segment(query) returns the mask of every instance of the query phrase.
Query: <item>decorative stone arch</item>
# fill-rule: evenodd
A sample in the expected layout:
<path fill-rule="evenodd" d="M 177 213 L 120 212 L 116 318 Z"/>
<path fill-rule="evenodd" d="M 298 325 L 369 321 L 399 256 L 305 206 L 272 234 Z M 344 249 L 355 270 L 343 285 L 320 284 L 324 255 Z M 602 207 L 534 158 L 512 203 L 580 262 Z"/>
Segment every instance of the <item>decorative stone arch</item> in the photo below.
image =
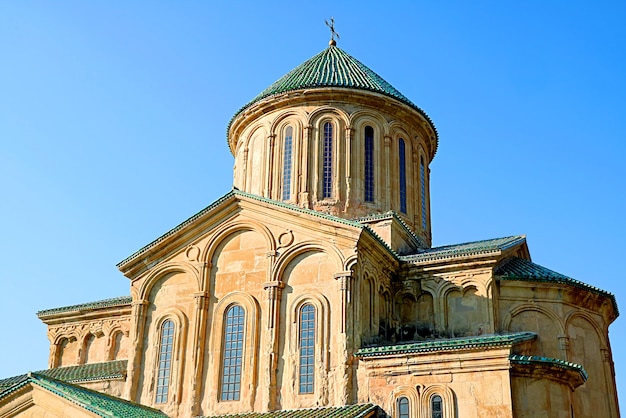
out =
<path fill-rule="evenodd" d="M 349 115 L 348 125 L 354 128 L 355 130 L 363 128 L 367 125 L 371 124 L 375 125 L 374 128 L 378 127 L 380 131 L 381 137 L 383 137 L 389 134 L 389 125 L 383 116 L 378 112 L 370 110 L 359 110 Z"/>
<path fill-rule="evenodd" d="M 317 128 L 321 125 L 321 121 L 327 118 L 335 118 L 342 123 L 343 127 L 350 126 L 350 117 L 348 113 L 344 110 L 340 108 L 329 105 L 325 105 L 317 108 L 311 112 L 308 116 L 307 123 L 311 126 Z"/>
<path fill-rule="evenodd" d="M 586 312 L 575 310 L 570 312 L 565 316 L 564 323 L 564 329 L 567 330 L 572 321 L 576 318 L 580 317 L 588 321 L 597 334 L 599 339 L 603 344 L 602 348 L 606 348 L 607 344 L 607 336 L 602 328 L 595 319 L 591 315 Z"/>
<path fill-rule="evenodd" d="M 165 276 L 169 274 L 180 273 L 187 274 L 196 280 L 196 289 L 199 290 L 201 282 L 201 274 L 197 267 L 188 262 L 176 261 L 178 262 L 169 262 L 158 265 L 148 274 L 141 284 L 137 293 L 137 298 L 133 296 L 133 300 L 149 300 L 149 296 L 155 284 Z"/>
<path fill-rule="evenodd" d="M 285 129 L 290 123 L 294 123 L 294 128 L 298 128 L 299 132 L 303 132 L 302 131 L 304 123 L 308 121 L 308 115 L 303 110 L 299 109 L 295 109 L 291 108 L 283 111 L 277 115 L 271 123 L 269 129 L 270 135 L 277 135 Z"/>
<path fill-rule="evenodd" d="M 420 406 L 419 399 L 420 401 L 420 396 L 416 387 L 412 386 L 401 385 L 394 388 L 389 395 L 385 409 L 390 412 L 391 417 L 395 418 L 399 418 L 398 402 L 401 398 L 406 397 L 409 403 L 409 417 L 414 418 L 420 417 L 419 412 Z"/>
<path fill-rule="evenodd" d="M 76 345 L 77 354 L 80 349 L 79 343 L 80 339 L 80 336 L 77 332 L 73 331 L 68 333 L 59 333 L 54 339 L 50 338 L 51 341 L 53 341 L 51 345 L 51 355 L 50 368 L 54 368 L 62 366 L 62 360 L 64 356 L 64 350 L 63 343 L 66 342 L 66 346 L 71 343 L 77 344 Z M 73 363 L 75 363 L 77 359 L 76 358 L 69 360 Z"/>
<path fill-rule="evenodd" d="M 431 403 L 434 396 L 439 395 L 442 400 L 443 418 L 455 418 L 457 415 L 455 397 L 454 392 L 446 385 L 436 384 L 434 385 L 425 386 L 422 393 L 420 401 L 421 417 L 428 418 L 432 417 Z"/>
<path fill-rule="evenodd" d="M 129 326 L 123 326 L 119 323 L 113 325 L 108 328 L 106 333 L 107 337 L 107 348 L 106 359 L 109 361 L 116 360 L 115 355 L 120 348 L 117 341 L 117 336 L 121 334 L 121 338 L 119 344 L 123 342 L 124 338 L 128 339 L 129 335 Z"/>
<path fill-rule="evenodd" d="M 243 149 L 249 149 L 250 142 L 256 135 L 260 135 L 261 138 L 266 139 L 270 132 L 270 126 L 268 122 L 264 121 L 257 121 L 247 129 L 245 133 L 245 138 L 239 138 L 238 142 L 242 143 L 245 148 Z"/>
<path fill-rule="evenodd" d="M 257 221 L 249 219 L 243 219 L 239 218 L 230 221 L 221 225 L 213 231 L 213 234 L 203 249 L 200 256 L 200 260 L 210 264 L 217 248 L 231 235 L 237 232 L 247 231 L 260 233 L 265 239 L 268 251 L 271 252 L 276 251 L 276 241 L 272 233 L 268 227 Z M 204 282 L 203 287 L 207 284 Z"/>
<path fill-rule="evenodd" d="M 292 245 L 281 254 L 280 254 L 271 270 L 271 280 L 282 282 L 282 277 L 287 267 L 294 259 L 301 255 L 311 252 L 319 252 L 327 254 L 332 259 L 337 267 L 336 271 L 342 271 L 342 269 L 345 264 L 345 260 L 342 253 L 335 246 L 327 244 L 323 242 L 311 241 L 305 241 Z"/>
<path fill-rule="evenodd" d="M 182 397 L 183 374 L 186 358 L 186 349 L 189 324 L 188 318 L 181 310 L 171 307 L 161 312 L 152 319 L 152 324 L 148 325 L 149 339 L 149 346 L 156 347 L 152 354 L 151 358 L 145 359 L 144 368 L 144 374 L 147 378 L 143 383 L 151 388 L 149 394 L 151 403 L 155 403 L 155 392 L 151 389 L 156 387 L 156 381 L 158 377 L 159 365 L 159 356 L 161 332 L 161 327 L 167 320 L 171 320 L 174 324 L 174 339 L 172 357 L 172 362 L 170 372 L 170 382 L 167 405 L 174 405 L 180 404 Z"/>
<path fill-rule="evenodd" d="M 212 315 L 213 319 L 210 323 L 209 341 L 210 353 L 208 353 L 210 359 L 208 379 L 212 379 L 211 386 L 215 388 L 216 397 L 210 402 L 220 402 L 222 388 L 221 381 L 222 377 L 223 347 L 225 327 L 225 316 L 229 309 L 236 305 L 241 306 L 245 312 L 243 358 L 241 377 L 241 389 L 239 401 L 227 401 L 234 402 L 247 403 L 245 408 L 254 408 L 258 376 L 259 323 L 260 317 L 260 310 L 258 302 L 254 297 L 247 293 L 236 290 L 221 298 L 215 305 Z"/>
<path fill-rule="evenodd" d="M 554 322 L 558 327 L 559 331 L 559 335 L 565 335 L 565 326 L 562 320 L 555 312 L 548 308 L 534 304 L 530 303 L 522 303 L 524 304 L 519 304 L 511 308 L 507 314 L 503 318 L 503 329 L 508 331 L 510 327 L 513 317 L 523 312 L 530 311 L 535 311 L 544 314 L 554 321 Z"/>

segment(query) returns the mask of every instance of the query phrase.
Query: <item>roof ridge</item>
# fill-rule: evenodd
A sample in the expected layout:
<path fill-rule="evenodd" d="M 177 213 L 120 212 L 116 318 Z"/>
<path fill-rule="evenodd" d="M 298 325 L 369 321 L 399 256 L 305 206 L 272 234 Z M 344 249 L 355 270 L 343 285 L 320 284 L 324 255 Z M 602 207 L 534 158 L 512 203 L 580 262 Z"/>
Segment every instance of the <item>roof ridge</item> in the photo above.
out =
<path fill-rule="evenodd" d="M 380 345 L 360 348 L 355 354 L 356 356 L 367 357 L 405 353 L 413 353 L 439 351 L 466 349 L 485 348 L 511 344 L 511 345 L 536 338 L 537 334 L 530 332 L 515 332 L 517 333 L 499 334 L 491 334 L 475 336 L 433 339 L 421 341 L 408 342 L 403 344 L 394 344 Z"/>
<path fill-rule="evenodd" d="M 92 310 L 120 306 L 120 305 L 129 304 L 132 300 L 131 295 L 127 296 L 122 296 L 78 304 L 42 310 L 37 312 L 36 315 L 40 318 L 57 313 L 85 310 Z"/>

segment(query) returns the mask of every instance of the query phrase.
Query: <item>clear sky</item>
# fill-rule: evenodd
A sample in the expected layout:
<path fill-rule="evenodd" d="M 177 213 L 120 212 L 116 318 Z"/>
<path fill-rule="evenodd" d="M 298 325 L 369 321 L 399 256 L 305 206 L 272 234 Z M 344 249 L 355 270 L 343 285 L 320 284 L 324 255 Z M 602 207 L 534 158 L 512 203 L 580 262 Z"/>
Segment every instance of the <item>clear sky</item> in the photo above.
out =
<path fill-rule="evenodd" d="M 281 2 L 137 1 L 90 1 L 36 2 L 24 0 L 0 2 L 0 319 L 0 378 L 46 368 L 49 348 L 45 326 L 36 318 L 36 311 L 129 294 L 129 282 L 114 265 L 231 190 L 233 159 L 226 146 L 225 131 L 232 114 L 271 83 L 327 46 L 329 33 L 323 21 L 333 15 L 340 37 L 338 45 L 371 68 L 428 113 L 440 134 L 439 150 L 431 166 L 433 241 L 440 245 L 526 233 L 533 262 L 613 293 L 626 313 L 625 247 L 626 161 L 626 2 L 532 1 Z M 626 320 L 620 316 L 610 329 L 622 408 L 626 412 Z"/>

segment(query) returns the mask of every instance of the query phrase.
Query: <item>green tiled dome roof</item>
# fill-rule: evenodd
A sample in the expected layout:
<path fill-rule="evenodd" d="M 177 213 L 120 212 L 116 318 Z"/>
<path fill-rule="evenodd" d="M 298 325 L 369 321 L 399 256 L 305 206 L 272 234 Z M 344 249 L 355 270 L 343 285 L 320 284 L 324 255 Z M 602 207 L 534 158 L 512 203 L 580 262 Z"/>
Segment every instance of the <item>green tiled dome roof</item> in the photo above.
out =
<path fill-rule="evenodd" d="M 286 74 L 263 91 L 239 110 L 232 118 L 231 123 L 242 111 L 265 98 L 283 93 L 300 90 L 322 88 L 345 88 L 369 91 L 381 94 L 395 99 L 409 106 L 426 118 L 434 128 L 433 122 L 426 113 L 372 70 L 338 47 L 332 45 L 327 48 Z"/>

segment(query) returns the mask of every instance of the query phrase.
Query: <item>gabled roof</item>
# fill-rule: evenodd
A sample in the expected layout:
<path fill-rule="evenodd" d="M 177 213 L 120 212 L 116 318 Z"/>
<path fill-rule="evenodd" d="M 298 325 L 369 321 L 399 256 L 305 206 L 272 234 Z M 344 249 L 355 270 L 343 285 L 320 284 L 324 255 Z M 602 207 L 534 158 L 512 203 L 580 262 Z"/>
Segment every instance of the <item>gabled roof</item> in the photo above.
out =
<path fill-rule="evenodd" d="M 563 284 L 579 288 L 610 299 L 616 314 L 619 314 L 615 296 L 608 292 L 575 279 L 569 277 L 527 260 L 516 257 L 511 257 L 498 266 L 494 272 L 501 280 L 515 280 Z"/>
<path fill-rule="evenodd" d="M 505 346 L 509 346 L 536 338 L 536 334 L 531 332 L 519 332 L 510 334 L 496 335 L 489 335 L 455 338 L 444 338 L 401 344 L 373 346 L 359 349 L 355 354 L 358 357 L 374 357 L 401 354 L 452 351 L 494 348 Z"/>
<path fill-rule="evenodd" d="M 37 316 L 41 319 L 51 315 L 62 313 L 81 312 L 90 311 L 98 309 L 128 305 L 132 302 L 131 296 L 123 296 L 119 297 L 107 299 L 98 301 L 74 305 L 43 310 L 37 312 Z"/>
<path fill-rule="evenodd" d="M 506 237 L 477 241 L 436 247 L 420 250 L 415 254 L 408 255 L 399 257 L 402 261 L 411 262 L 421 262 L 461 257 L 481 255 L 496 254 L 508 249 L 525 243 L 526 239 L 524 235 Z"/>
<path fill-rule="evenodd" d="M 35 373 L 29 373 L 18 382 L 0 392 L 0 402 L 6 397 L 12 394 L 22 388 L 30 384 L 34 385 L 63 398 L 92 413 L 102 417 L 115 417 L 136 418 L 144 417 L 148 418 L 157 417 L 167 417 L 164 413 L 158 410 L 154 409 L 95 391 L 39 374 Z"/>
<path fill-rule="evenodd" d="M 231 199 L 240 198 L 248 199 L 283 208 L 296 212 L 301 213 L 364 230 L 367 230 L 394 258 L 398 259 L 398 256 L 371 228 L 356 221 L 338 217 L 321 212 L 274 200 L 253 194 L 233 189 L 202 210 L 168 231 L 164 234 L 117 264 L 118 268 L 139 257 L 153 248 L 160 243 L 173 236 L 198 220 L 208 215 L 218 209 L 223 204 Z"/>
<path fill-rule="evenodd" d="M 341 88 L 363 90 L 378 93 L 395 99 L 411 107 L 423 116 L 436 131 L 434 124 L 425 112 L 376 73 L 356 59 L 338 47 L 331 45 L 330 46 L 292 70 L 276 81 L 236 112 L 228 126 L 227 133 L 235 118 L 247 108 L 265 98 L 293 91 L 326 88 Z"/>
<path fill-rule="evenodd" d="M 205 418 L 298 418 L 365 418 L 378 416 L 381 410 L 377 405 L 371 404 L 356 404 L 337 407 L 326 407 L 303 409 L 288 410 L 258 413 L 253 412 L 249 413 L 222 415 L 214 415 Z"/>
<path fill-rule="evenodd" d="M 40 375 L 72 383 L 84 382 L 98 380 L 107 380 L 112 379 L 125 378 L 127 371 L 127 360 L 116 360 L 113 361 L 61 367 L 38 371 L 33 373 Z M 0 392 L 26 379 L 28 375 L 25 374 L 4 379 L 0 379 Z"/>

